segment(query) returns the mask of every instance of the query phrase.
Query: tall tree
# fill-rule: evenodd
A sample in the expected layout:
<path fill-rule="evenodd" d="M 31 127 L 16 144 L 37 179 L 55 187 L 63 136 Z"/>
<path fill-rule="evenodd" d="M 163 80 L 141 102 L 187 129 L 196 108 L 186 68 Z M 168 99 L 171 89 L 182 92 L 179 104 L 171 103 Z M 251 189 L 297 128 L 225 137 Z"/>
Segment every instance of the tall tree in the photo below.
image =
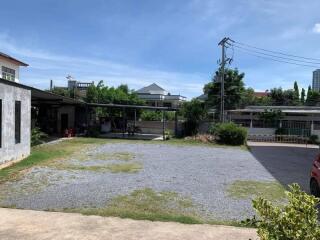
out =
<path fill-rule="evenodd" d="M 307 102 L 309 102 L 311 97 L 312 91 L 310 84 L 308 87 L 307 95 L 305 103 L 307 104 Z"/>
<path fill-rule="evenodd" d="M 304 87 L 303 89 L 302 87 L 300 100 L 301 104 L 304 104 L 305 102 L 305 95 L 306 95 Z"/>
<path fill-rule="evenodd" d="M 299 105 L 300 100 L 299 89 L 297 81 L 295 81 L 294 84 L 294 99 L 297 105 L 298 103 Z"/>
<path fill-rule="evenodd" d="M 245 90 L 243 80 L 245 73 L 239 73 L 238 69 L 226 69 L 225 72 L 224 84 L 225 90 L 225 108 L 226 110 L 238 108 L 239 107 Z M 216 112 L 220 114 L 221 94 L 221 81 L 217 80 L 221 74 L 221 72 L 217 71 L 211 83 L 206 84 L 204 88 L 204 92 L 208 95 L 207 105 L 211 107 L 215 108 Z"/>

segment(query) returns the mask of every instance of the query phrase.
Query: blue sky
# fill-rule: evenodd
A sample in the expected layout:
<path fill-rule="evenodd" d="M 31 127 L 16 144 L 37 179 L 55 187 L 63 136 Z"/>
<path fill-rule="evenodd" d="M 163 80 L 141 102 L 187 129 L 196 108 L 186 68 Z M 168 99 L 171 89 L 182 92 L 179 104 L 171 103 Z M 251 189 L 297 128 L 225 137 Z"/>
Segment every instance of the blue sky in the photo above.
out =
<path fill-rule="evenodd" d="M 110 0 L 32 0 L 24 1 L 12 0 L 1 2 L 0 41 L 0 51 L 7 53 L 28 63 L 30 66 L 21 70 L 21 82 L 44 89 L 49 87 L 49 80 L 53 79 L 55 85 L 65 85 L 68 73 L 81 81 L 104 80 L 105 84 L 116 86 L 122 83 L 128 84 L 130 88 L 136 89 L 155 82 L 173 93 L 179 93 L 190 98 L 201 94 L 203 85 L 209 81 L 216 68 L 221 49 L 216 44 L 226 35 L 237 41 L 265 48 L 313 58 L 320 58 L 320 0 L 298 0 L 227 0 L 223 1 L 207 0 L 173 0 L 154 1 L 142 0 L 138 1 Z M 258 90 L 264 90 L 275 87 L 291 88 L 295 79 L 302 87 L 307 87 L 311 82 L 313 69 L 260 59 L 235 50 L 233 66 L 246 73 L 245 84 Z"/>

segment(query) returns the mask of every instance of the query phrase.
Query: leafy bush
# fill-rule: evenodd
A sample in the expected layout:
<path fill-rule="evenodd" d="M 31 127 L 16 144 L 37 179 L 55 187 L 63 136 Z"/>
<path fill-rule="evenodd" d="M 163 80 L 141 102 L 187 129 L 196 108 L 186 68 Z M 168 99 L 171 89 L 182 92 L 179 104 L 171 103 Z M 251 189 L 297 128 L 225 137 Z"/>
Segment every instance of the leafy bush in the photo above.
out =
<path fill-rule="evenodd" d="M 244 128 L 239 126 L 234 123 L 230 122 L 231 123 L 221 123 L 215 124 L 210 127 L 209 132 L 215 136 L 218 143 L 230 145 L 240 145 L 245 144 L 247 136 L 247 130 Z"/>
<path fill-rule="evenodd" d="M 308 142 L 312 144 L 318 144 L 319 142 L 318 135 L 311 135 L 309 138 Z"/>
<path fill-rule="evenodd" d="M 98 125 L 94 126 L 90 126 L 88 129 L 87 136 L 90 137 L 99 137 L 100 135 L 100 126 Z"/>
<path fill-rule="evenodd" d="M 253 206 L 260 218 L 258 222 L 256 223 L 258 228 L 258 234 L 261 240 L 313 240 L 320 239 L 320 228 L 318 224 L 318 211 L 316 208 L 320 200 L 300 190 L 299 184 L 294 184 L 289 186 L 290 190 L 286 192 L 288 203 L 286 206 L 282 207 L 273 206 L 272 203 L 264 199 L 260 198 L 253 200 Z"/>
<path fill-rule="evenodd" d="M 146 121 L 161 121 L 162 119 L 162 113 L 161 111 L 157 111 L 143 110 L 142 114 L 141 115 L 141 120 Z M 175 120 L 175 113 L 173 112 L 165 112 L 165 118 L 167 121 L 171 121 Z"/>
<path fill-rule="evenodd" d="M 31 134 L 31 146 L 39 145 L 40 144 L 44 142 L 44 141 L 48 136 L 47 134 L 42 132 L 40 129 L 41 128 L 36 127 L 32 129 Z"/>
<path fill-rule="evenodd" d="M 172 138 L 173 134 L 171 130 L 167 129 L 165 131 L 165 139 L 168 140 Z"/>
<path fill-rule="evenodd" d="M 282 128 L 277 128 L 275 132 L 276 135 L 287 135 L 288 133 L 286 129 Z"/>

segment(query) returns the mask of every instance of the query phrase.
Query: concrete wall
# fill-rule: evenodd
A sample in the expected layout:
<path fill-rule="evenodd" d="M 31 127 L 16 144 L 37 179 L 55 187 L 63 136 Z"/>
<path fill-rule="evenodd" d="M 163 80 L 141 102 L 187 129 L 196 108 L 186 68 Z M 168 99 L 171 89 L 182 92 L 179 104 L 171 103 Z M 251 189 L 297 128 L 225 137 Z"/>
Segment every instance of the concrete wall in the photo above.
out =
<path fill-rule="evenodd" d="M 160 121 L 138 121 L 137 120 L 136 125 L 140 127 L 142 131 L 142 133 L 151 134 L 162 134 L 163 128 L 163 123 Z M 166 121 L 165 124 L 165 129 L 168 130 L 170 130 L 174 135 L 175 129 L 175 122 L 173 121 Z M 130 123 L 133 123 L 133 121 L 130 121 Z"/>
<path fill-rule="evenodd" d="M 2 78 L 2 66 L 4 66 L 12 69 L 15 70 L 15 82 L 19 82 L 19 65 L 17 65 L 11 62 L 0 57 L 0 78 Z"/>
<path fill-rule="evenodd" d="M 274 135 L 276 130 L 275 128 L 247 128 L 249 136 L 250 135 Z"/>
<path fill-rule="evenodd" d="M 31 91 L 29 90 L 0 83 L 0 98 L 2 101 L 2 121 L 1 130 L 2 145 L 0 149 L 0 165 L 6 162 L 20 160 L 26 157 L 30 154 L 30 145 L 31 123 Z M 17 144 L 15 142 L 15 101 L 21 101 L 21 142 Z"/>

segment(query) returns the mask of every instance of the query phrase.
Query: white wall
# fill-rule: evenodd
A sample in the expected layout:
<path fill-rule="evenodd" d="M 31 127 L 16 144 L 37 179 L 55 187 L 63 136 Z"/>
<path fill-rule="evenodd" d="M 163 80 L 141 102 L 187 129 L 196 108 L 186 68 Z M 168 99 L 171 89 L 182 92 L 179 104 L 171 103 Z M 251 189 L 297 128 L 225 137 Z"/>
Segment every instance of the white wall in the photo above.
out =
<path fill-rule="evenodd" d="M 2 66 L 4 66 L 12 69 L 15 70 L 15 82 L 19 82 L 19 65 L 13 63 L 9 61 L 2 58 L 0 58 L 0 78 L 2 78 Z"/>
<path fill-rule="evenodd" d="M 31 123 L 31 91 L 29 90 L 1 83 L 0 84 L 0 99 L 2 99 L 2 121 L 1 130 L 2 145 L 0 148 L 0 165 L 7 162 L 12 161 L 20 160 L 26 157 L 30 154 L 30 145 Z M 16 144 L 15 141 L 15 101 L 21 101 L 21 142 Z"/>
<path fill-rule="evenodd" d="M 275 130 L 277 129 L 273 128 L 247 128 L 249 136 L 250 135 L 273 135 L 275 134 Z"/>

